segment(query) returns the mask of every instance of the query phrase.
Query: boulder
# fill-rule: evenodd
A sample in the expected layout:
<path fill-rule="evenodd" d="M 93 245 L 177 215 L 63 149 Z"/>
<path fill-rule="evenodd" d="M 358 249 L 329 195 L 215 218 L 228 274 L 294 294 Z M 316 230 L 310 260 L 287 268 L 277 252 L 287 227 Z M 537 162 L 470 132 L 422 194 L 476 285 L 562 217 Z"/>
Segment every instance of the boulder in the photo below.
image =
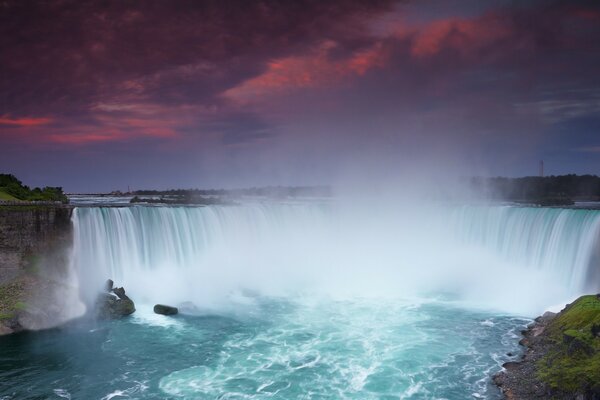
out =
<path fill-rule="evenodd" d="M 99 294 L 96 303 L 96 316 L 105 319 L 111 319 L 120 318 L 132 314 L 135 310 L 135 304 L 125 293 L 125 288 L 113 288 L 113 281 L 109 279 L 106 285 L 106 292 Z"/>
<path fill-rule="evenodd" d="M 178 308 L 166 305 L 158 304 L 154 306 L 154 311 L 156 314 L 167 315 L 173 315 L 178 314 Z"/>

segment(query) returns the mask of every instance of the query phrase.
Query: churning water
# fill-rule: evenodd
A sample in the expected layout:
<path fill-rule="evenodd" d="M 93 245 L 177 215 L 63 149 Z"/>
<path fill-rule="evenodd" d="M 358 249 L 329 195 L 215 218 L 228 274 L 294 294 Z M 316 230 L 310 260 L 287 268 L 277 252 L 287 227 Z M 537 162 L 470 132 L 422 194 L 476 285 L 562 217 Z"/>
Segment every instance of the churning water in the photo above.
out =
<path fill-rule="evenodd" d="M 130 318 L 109 322 L 77 321 L 58 330 L 14 336 L 0 339 L 0 399 L 78 398 L 85 399 L 434 399 L 500 398 L 489 377 L 517 352 L 518 332 L 530 319 L 552 304 L 564 302 L 586 290 L 597 289 L 596 248 L 600 224 L 599 211 L 494 206 L 365 208 L 314 202 L 254 202 L 242 205 L 199 207 L 85 207 L 74 210 L 75 241 L 72 262 L 78 273 L 82 300 L 89 305 L 109 276 L 136 301 L 138 311 Z M 179 305 L 183 313 L 175 317 L 156 316 L 151 310 L 154 303 Z"/>

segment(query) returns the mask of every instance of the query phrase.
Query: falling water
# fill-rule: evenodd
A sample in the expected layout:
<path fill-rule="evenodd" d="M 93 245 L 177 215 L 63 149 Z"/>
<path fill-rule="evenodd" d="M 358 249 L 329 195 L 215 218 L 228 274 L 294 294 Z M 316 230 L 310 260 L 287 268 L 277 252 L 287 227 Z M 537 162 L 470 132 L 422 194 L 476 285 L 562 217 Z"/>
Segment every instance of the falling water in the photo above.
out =
<path fill-rule="evenodd" d="M 307 290 L 335 293 L 343 291 L 361 295 L 378 294 L 411 295 L 441 291 L 451 292 L 489 306 L 527 313 L 535 311 L 551 298 L 565 300 L 597 285 L 590 280 L 596 267 L 594 258 L 600 225 L 600 211 L 499 206 L 472 206 L 435 208 L 413 212 L 373 212 L 342 211 L 331 204 L 319 202 L 293 203 L 262 202 L 231 206 L 185 207 L 115 207 L 77 208 L 74 214 L 75 234 L 74 261 L 78 268 L 83 292 L 91 300 L 108 276 L 126 286 L 144 301 L 209 302 L 219 295 L 237 289 L 247 289 L 276 294 Z M 520 305 L 500 299 L 508 287 L 522 295 L 514 297 Z"/>

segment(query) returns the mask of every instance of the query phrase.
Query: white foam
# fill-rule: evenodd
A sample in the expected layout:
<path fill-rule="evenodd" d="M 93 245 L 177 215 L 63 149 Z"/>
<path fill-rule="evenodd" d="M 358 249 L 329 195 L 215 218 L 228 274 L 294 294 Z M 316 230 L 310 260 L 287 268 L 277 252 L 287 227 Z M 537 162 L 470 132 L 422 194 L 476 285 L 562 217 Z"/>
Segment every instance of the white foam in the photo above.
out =
<path fill-rule="evenodd" d="M 72 398 L 70 393 L 67 390 L 63 389 L 54 389 L 53 392 L 58 396 L 62 398 L 69 399 L 69 400 Z"/>

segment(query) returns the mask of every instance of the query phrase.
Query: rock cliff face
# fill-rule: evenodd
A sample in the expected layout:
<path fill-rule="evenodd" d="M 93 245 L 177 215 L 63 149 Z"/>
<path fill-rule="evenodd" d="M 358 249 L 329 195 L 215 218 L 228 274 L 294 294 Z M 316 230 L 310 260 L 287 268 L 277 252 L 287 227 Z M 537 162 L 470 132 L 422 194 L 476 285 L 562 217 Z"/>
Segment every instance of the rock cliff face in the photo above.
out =
<path fill-rule="evenodd" d="M 0 334 L 10 333 L 25 329 L 40 329 L 58 325 L 70 317 L 82 311 L 83 306 L 79 303 L 75 276 L 69 265 L 69 257 L 72 241 L 71 207 L 58 205 L 54 206 L 22 205 L 18 206 L 0 206 Z"/>

